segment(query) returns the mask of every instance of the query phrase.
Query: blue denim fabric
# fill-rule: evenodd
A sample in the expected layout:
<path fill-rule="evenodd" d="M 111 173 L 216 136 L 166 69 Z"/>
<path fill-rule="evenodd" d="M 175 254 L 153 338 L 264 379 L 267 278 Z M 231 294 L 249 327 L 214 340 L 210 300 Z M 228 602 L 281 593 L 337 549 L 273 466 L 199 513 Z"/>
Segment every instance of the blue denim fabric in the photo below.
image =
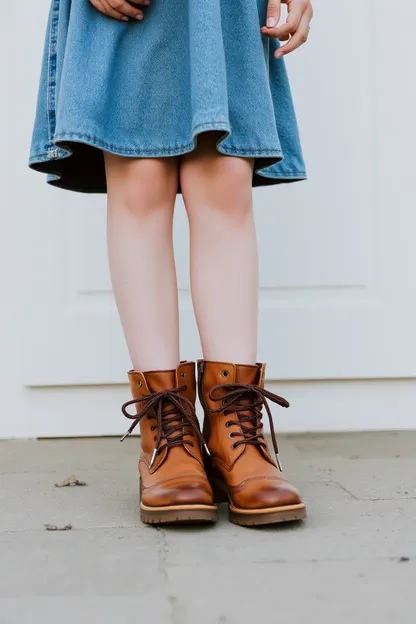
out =
<path fill-rule="evenodd" d="M 220 131 L 217 147 L 222 154 L 256 158 L 253 186 L 306 179 L 305 168 L 284 60 L 274 60 L 273 53 L 278 43 L 261 36 L 260 28 L 265 22 L 267 0 L 155 0 L 147 10 L 143 22 L 118 22 L 101 14 L 86 0 L 52 0 L 49 18 L 29 164 L 34 169 L 47 173 L 49 182 L 60 187 L 82 192 L 105 192 L 106 184 L 102 150 L 132 157 L 157 157 L 183 154 L 195 149 L 198 133 L 211 130 Z"/>

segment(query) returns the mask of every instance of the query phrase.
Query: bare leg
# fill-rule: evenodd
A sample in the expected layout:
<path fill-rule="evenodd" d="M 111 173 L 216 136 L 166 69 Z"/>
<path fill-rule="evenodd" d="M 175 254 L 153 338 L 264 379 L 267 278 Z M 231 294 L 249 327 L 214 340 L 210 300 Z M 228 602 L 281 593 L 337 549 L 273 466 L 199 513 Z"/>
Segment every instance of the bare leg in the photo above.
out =
<path fill-rule="evenodd" d="M 191 283 L 193 303 L 201 339 L 204 358 L 208 360 L 236 362 L 240 364 L 255 364 L 257 356 L 258 291 L 258 255 L 252 204 L 252 174 L 253 164 L 252 160 L 220 155 L 215 148 L 216 134 L 211 133 L 200 135 L 197 151 L 182 157 L 180 169 L 181 186 L 190 224 L 191 246 Z"/>
<path fill-rule="evenodd" d="M 136 371 L 175 369 L 179 363 L 178 297 L 172 238 L 173 215 L 178 176 L 178 159 L 132 159 L 105 153 L 105 157 L 108 191 L 108 247 L 110 270 L 114 293 L 133 366 Z"/>

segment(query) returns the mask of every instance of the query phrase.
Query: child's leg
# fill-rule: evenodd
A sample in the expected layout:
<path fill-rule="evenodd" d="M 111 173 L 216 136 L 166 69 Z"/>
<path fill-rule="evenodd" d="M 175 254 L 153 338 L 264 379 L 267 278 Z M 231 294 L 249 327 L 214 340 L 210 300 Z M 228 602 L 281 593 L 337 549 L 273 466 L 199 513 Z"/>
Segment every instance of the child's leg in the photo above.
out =
<path fill-rule="evenodd" d="M 216 136 L 212 133 L 200 135 L 197 150 L 181 159 L 180 174 L 182 191 L 190 223 L 191 245 L 191 282 L 193 302 L 202 344 L 204 360 L 229 361 L 241 364 L 255 364 L 257 355 L 258 279 L 258 266 L 257 245 L 252 205 L 252 174 L 253 164 L 251 160 L 220 155 L 215 147 Z"/>
<path fill-rule="evenodd" d="M 203 135 L 196 152 L 183 158 L 180 172 L 182 188 L 191 226 L 191 265 L 193 300 L 203 347 L 204 361 L 198 369 L 198 391 L 204 411 L 204 434 L 211 456 L 209 476 L 215 487 L 215 494 L 217 502 L 228 501 L 231 521 L 242 526 L 269 524 L 305 519 L 306 509 L 298 491 L 282 476 L 277 459 L 275 465 L 264 437 L 259 407 L 267 398 L 280 405 L 287 407 L 287 402 L 280 397 L 264 390 L 264 365 L 256 364 L 258 293 L 258 274 L 257 249 L 252 209 L 252 161 L 220 155 L 216 152 L 213 134 Z"/>
<path fill-rule="evenodd" d="M 115 297 L 134 369 L 140 371 L 175 369 L 179 363 L 178 297 L 172 238 L 173 213 L 178 181 L 178 159 L 132 159 L 105 153 L 105 157 L 108 191 L 108 246 L 110 270 Z"/>

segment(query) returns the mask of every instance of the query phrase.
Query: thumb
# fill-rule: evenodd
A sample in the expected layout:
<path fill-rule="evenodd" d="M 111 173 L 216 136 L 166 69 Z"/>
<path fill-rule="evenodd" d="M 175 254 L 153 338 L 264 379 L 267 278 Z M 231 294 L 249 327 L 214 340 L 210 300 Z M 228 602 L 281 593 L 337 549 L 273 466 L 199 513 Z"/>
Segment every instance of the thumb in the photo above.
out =
<path fill-rule="evenodd" d="M 267 10 L 267 17 L 266 26 L 269 28 L 273 28 L 277 26 L 279 22 L 281 14 L 281 0 L 269 0 Z"/>

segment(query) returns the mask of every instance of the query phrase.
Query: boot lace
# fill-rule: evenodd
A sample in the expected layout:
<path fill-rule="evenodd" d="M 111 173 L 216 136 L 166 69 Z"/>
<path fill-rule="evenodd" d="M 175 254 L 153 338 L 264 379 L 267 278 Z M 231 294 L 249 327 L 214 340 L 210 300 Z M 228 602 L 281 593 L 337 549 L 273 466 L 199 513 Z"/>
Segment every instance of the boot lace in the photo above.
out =
<path fill-rule="evenodd" d="M 150 464 L 151 468 L 156 458 L 165 448 L 169 449 L 176 446 L 194 446 L 193 441 L 184 437 L 196 435 L 202 445 L 207 449 L 200 430 L 193 403 L 185 397 L 179 395 L 187 387 L 183 385 L 172 390 L 165 390 L 149 394 L 136 399 L 130 400 L 123 404 L 121 409 L 124 416 L 134 421 L 121 440 L 122 441 L 133 432 L 142 419 L 146 416 L 151 420 L 155 420 L 156 424 L 151 426 L 153 431 L 157 430 L 155 445 Z M 135 414 L 130 414 L 127 409 L 134 404 L 137 410 Z M 141 411 L 137 408 L 142 405 Z"/>
<path fill-rule="evenodd" d="M 272 441 L 279 469 L 282 471 L 282 465 L 280 461 L 277 441 L 271 412 L 268 400 L 285 408 L 289 408 L 289 402 L 282 397 L 254 384 L 220 384 L 213 387 L 208 396 L 214 402 L 221 401 L 223 405 L 211 411 L 215 414 L 223 411 L 224 415 L 237 414 L 237 420 L 228 420 L 226 426 L 238 425 L 242 431 L 230 433 L 231 438 L 242 437 L 233 443 L 234 449 L 243 444 L 249 444 L 267 449 L 267 444 L 264 438 L 262 418 L 262 410 L 264 406 L 268 416 Z"/>

